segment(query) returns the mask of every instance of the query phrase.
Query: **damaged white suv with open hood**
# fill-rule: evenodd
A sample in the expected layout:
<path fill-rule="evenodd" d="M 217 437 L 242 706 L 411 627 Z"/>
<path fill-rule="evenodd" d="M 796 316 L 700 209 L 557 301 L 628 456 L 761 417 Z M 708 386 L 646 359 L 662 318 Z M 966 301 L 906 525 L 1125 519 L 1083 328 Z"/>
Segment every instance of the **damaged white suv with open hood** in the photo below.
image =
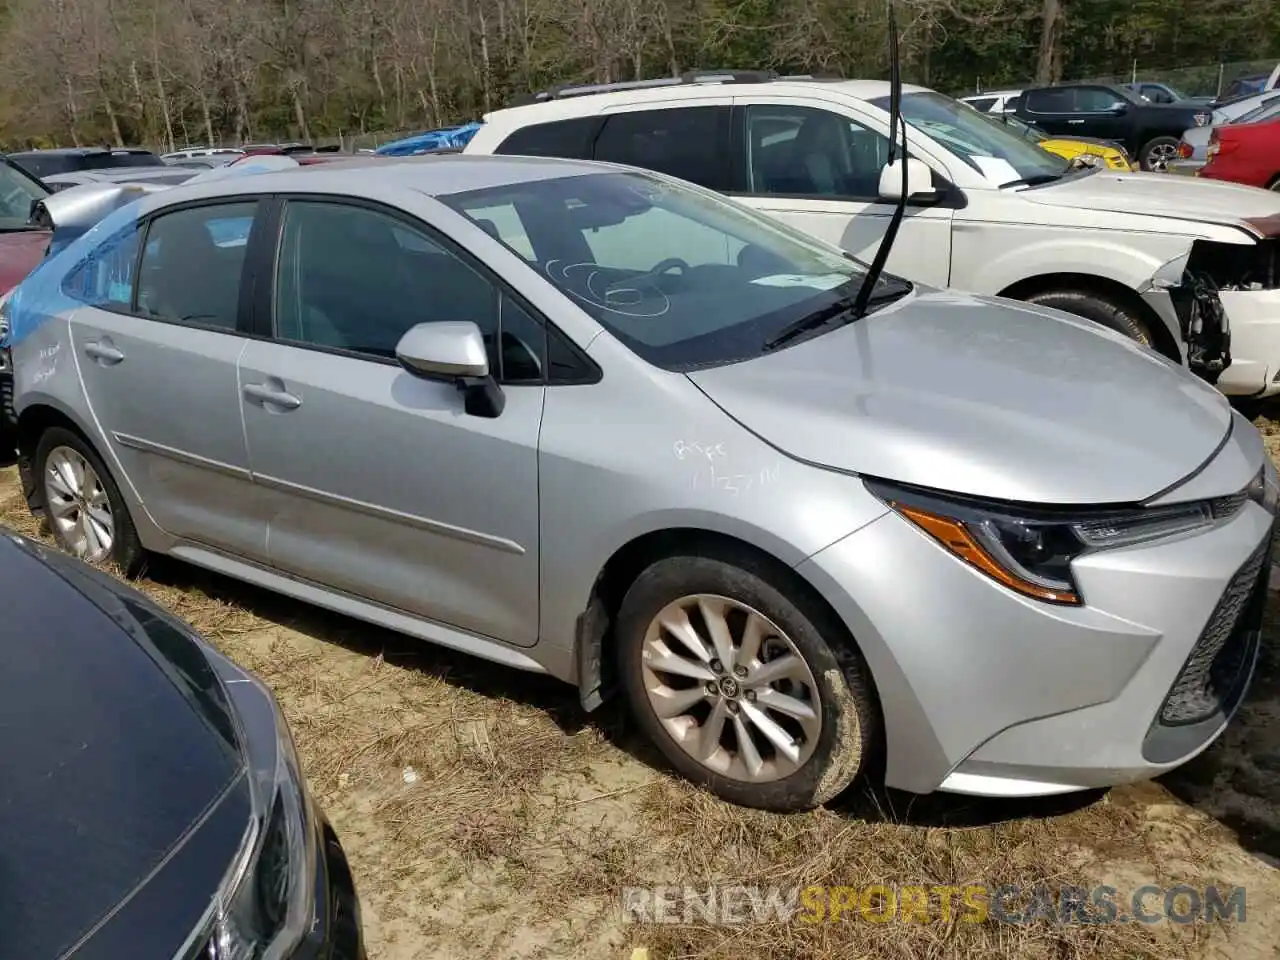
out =
<path fill-rule="evenodd" d="M 1037 147 L 1000 124 L 939 93 L 907 85 L 902 102 L 911 155 L 908 210 L 886 268 L 894 274 L 932 285 L 1019 299 L 1071 312 L 1127 334 L 1182 362 L 1228 395 L 1265 396 L 1280 392 L 1280 195 L 1245 187 L 1151 174 L 1117 173 L 1072 164 Z M 529 104 L 492 112 L 463 152 L 565 156 L 619 162 L 667 172 L 729 194 L 863 258 L 870 258 L 885 230 L 901 188 L 898 173 L 888 171 L 889 85 L 884 82 L 777 78 L 768 74 L 720 73 L 626 84 L 557 89 L 536 95 Z M 1118 119 L 1124 105 L 1109 106 Z"/>

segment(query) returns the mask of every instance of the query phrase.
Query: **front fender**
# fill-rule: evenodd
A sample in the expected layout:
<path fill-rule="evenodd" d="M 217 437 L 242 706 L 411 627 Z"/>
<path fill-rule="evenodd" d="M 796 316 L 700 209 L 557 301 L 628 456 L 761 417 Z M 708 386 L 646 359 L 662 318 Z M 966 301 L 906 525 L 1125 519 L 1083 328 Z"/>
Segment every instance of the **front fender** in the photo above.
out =
<path fill-rule="evenodd" d="M 1017 284 L 1053 275 L 1074 274 L 1104 278 L 1137 291 L 1153 277 L 1162 266 L 1175 258 L 1189 253 L 1192 239 L 1178 236 L 1146 236 L 1142 250 L 1127 242 L 1100 237 L 1096 234 L 1066 241 L 1050 238 L 1007 248 L 981 264 L 972 286 L 978 291 L 1000 294 Z"/>

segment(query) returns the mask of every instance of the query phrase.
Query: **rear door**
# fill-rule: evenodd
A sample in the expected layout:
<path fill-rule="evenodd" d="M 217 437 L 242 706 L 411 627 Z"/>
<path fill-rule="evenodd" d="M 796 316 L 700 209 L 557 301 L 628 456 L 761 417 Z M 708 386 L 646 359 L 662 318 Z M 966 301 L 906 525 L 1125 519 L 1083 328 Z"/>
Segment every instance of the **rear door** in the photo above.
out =
<path fill-rule="evenodd" d="M 1080 115 L 1076 107 L 1075 87 L 1052 87 L 1026 91 L 1022 96 L 1020 110 L 1027 120 L 1051 135 L 1063 135 L 1072 134 L 1093 136 L 1086 130 L 1085 118 Z"/>
<path fill-rule="evenodd" d="M 168 533 L 252 559 L 265 559 L 265 523 L 259 493 L 252 483 L 239 403 L 237 363 L 246 344 L 247 316 L 240 294 L 250 288 L 246 250 L 255 229 L 262 226 L 259 201 L 248 197 L 167 209 L 110 240 L 67 278 L 65 292 L 86 305 L 71 318 L 72 344 L 91 410 L 125 481 L 132 485 L 152 519 Z"/>

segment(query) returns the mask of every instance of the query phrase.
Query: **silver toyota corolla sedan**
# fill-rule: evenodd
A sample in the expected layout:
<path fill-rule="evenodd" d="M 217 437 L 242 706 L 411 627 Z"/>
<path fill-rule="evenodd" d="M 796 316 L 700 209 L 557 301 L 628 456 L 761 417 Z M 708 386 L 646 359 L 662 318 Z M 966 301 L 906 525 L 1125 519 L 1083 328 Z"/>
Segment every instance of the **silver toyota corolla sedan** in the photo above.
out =
<path fill-rule="evenodd" d="M 1215 390 L 1140 345 L 1068 315 L 881 278 L 858 310 L 865 267 L 834 249 L 699 188 L 635 169 L 549 159 L 442 156 L 326 165 L 181 186 L 118 209 L 41 266 L 6 304 L 22 471 L 31 506 L 68 551 L 133 570 L 153 550 L 461 651 L 577 684 L 588 710 L 619 689 L 674 768 L 731 801 L 785 811 L 828 801 L 877 760 L 892 787 L 992 795 L 1049 794 L 1149 777 L 1184 762 L 1214 741 L 1239 703 L 1254 671 L 1277 485 L 1257 433 Z"/>

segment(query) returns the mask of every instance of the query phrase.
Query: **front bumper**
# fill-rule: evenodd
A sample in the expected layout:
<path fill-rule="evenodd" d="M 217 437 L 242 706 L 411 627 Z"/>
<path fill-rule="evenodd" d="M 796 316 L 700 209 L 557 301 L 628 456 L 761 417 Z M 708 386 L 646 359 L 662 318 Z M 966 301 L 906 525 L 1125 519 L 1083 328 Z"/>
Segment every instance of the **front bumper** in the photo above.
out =
<path fill-rule="evenodd" d="M 987 795 L 1045 795 L 1150 778 L 1182 764 L 1214 742 L 1244 696 L 1255 662 L 1273 516 L 1253 501 L 1228 523 L 1200 534 L 1084 556 L 1074 564 L 1085 607 L 1056 607 L 1017 596 L 960 562 L 897 514 L 888 514 L 806 561 L 799 570 L 826 594 L 859 642 L 877 686 L 886 726 L 886 781 L 890 786 L 919 793 L 941 790 Z M 1196 683 L 1212 668 L 1211 702 L 1196 703 Z M 1176 685 L 1180 691 L 1171 710 L 1166 703 Z M 1228 592 L 1232 595 L 1225 615 L 1218 606 Z M 1198 672 L 1191 680 L 1181 679 L 1187 668 Z"/>
<path fill-rule="evenodd" d="M 1230 326 L 1232 363 L 1219 378 L 1217 387 L 1227 395 L 1269 397 L 1280 393 L 1280 289 L 1265 290 L 1223 290 L 1218 293 Z"/>
<path fill-rule="evenodd" d="M 331 826 L 318 809 L 313 807 L 317 820 L 317 855 L 314 918 L 311 929 L 291 954 L 291 960 L 367 960 L 362 932 L 359 902 L 347 858 Z"/>

